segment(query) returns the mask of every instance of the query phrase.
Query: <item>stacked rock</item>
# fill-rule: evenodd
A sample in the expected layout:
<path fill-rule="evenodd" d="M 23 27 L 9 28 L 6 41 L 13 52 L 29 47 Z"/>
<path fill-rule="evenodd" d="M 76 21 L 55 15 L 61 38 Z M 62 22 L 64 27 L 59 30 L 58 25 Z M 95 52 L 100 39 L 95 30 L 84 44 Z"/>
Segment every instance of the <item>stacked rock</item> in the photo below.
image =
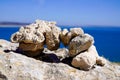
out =
<path fill-rule="evenodd" d="M 70 32 L 66 29 L 62 29 L 64 30 L 62 31 L 60 36 L 61 40 L 65 46 L 67 45 L 69 49 L 69 57 L 72 57 L 73 58 L 72 63 L 71 61 L 72 66 L 85 70 L 89 70 L 90 69 L 96 64 L 101 65 L 101 66 L 105 65 L 106 61 L 105 63 L 106 60 L 104 58 L 100 57 L 99 56 L 95 46 L 94 45 L 94 39 L 91 35 L 84 33 L 84 31 L 80 28 L 72 28 L 71 27 Z"/>
<path fill-rule="evenodd" d="M 91 35 L 84 33 L 84 31 L 80 28 L 71 28 L 69 32 L 67 29 L 63 29 L 61 32 L 61 28 L 60 28 L 56 26 L 56 22 L 51 22 L 40 20 L 36 20 L 36 22 L 32 24 L 28 25 L 24 27 L 21 27 L 18 32 L 14 33 L 11 37 L 11 41 L 19 43 L 19 49 L 23 51 L 27 56 L 31 56 L 32 57 L 40 55 L 43 51 L 44 49 L 44 45 L 46 45 L 48 50 L 53 51 L 55 52 L 51 52 L 57 55 L 56 56 L 60 57 L 62 61 L 62 59 L 68 57 L 68 56 L 73 58 L 72 62 L 70 63 L 75 67 L 77 67 L 84 70 L 88 70 L 90 69 L 96 64 L 103 66 L 105 63 L 105 59 L 99 56 L 96 49 L 94 45 L 94 39 Z M 66 46 L 68 46 L 68 52 L 65 48 L 64 51 L 62 51 L 59 49 L 60 41 Z M 57 53 L 55 50 L 57 50 L 58 49 Z"/>
<path fill-rule="evenodd" d="M 44 44 L 46 44 L 48 49 L 53 50 L 58 49 L 59 47 L 60 42 L 59 37 L 60 32 L 61 34 L 61 29 L 55 25 L 57 23 L 53 22 L 49 22 L 40 20 L 36 20 L 36 22 L 27 26 L 23 27 L 20 28 L 18 32 L 14 33 L 11 37 L 11 41 L 14 42 L 18 42 L 19 44 L 19 49 L 20 49 L 25 52 L 28 56 L 33 56 L 31 57 L 39 55 L 43 50 L 44 48 Z"/>

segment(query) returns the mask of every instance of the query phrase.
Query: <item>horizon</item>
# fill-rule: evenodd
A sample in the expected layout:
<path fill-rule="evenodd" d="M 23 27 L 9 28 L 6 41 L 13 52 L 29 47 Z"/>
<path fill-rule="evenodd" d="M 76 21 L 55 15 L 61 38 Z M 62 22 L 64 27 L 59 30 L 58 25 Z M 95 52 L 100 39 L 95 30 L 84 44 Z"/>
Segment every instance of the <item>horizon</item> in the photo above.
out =
<path fill-rule="evenodd" d="M 69 0 L 59 0 L 61 1 L 55 0 L 51 0 L 53 1 L 47 0 L 0 0 L 0 11 L 1 9 L 0 18 L 0 22 L 4 21 L 15 22 L 31 23 L 35 21 L 37 19 L 45 20 L 50 21 L 56 21 L 58 25 L 65 25 L 76 26 L 76 25 L 83 26 L 85 25 L 89 26 L 94 25 L 101 26 L 99 25 L 106 26 L 120 26 L 120 4 L 119 6 L 120 0 L 84 0 L 75 0 L 77 1 Z"/>

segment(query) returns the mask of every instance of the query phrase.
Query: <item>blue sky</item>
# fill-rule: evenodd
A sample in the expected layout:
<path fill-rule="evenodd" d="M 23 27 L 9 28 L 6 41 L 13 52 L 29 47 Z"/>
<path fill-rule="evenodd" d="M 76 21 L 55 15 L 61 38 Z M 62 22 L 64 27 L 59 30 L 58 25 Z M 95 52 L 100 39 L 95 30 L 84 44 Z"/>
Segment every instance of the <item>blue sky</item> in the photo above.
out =
<path fill-rule="evenodd" d="M 26 22 L 33 22 L 37 19 L 48 20 L 56 21 L 58 24 L 65 25 L 105 25 L 116 26 L 120 26 L 120 0 L 0 0 L 0 21 L 9 21 Z"/>

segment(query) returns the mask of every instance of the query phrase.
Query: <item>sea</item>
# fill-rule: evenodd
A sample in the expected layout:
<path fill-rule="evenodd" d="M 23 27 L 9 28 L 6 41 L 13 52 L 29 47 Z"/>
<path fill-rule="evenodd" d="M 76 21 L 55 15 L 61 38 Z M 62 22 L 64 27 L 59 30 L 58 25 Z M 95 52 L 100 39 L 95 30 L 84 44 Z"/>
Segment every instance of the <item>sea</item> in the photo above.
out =
<path fill-rule="evenodd" d="M 111 27 L 95 26 L 82 26 L 84 27 L 80 27 L 84 30 L 84 32 L 89 34 L 93 36 L 95 41 L 94 45 L 95 45 L 97 50 L 99 54 L 99 55 L 104 57 L 110 61 L 115 62 L 120 62 L 120 27 L 113 27 L 115 26 Z M 5 27 L 1 26 L 0 29 L 0 39 L 4 39 L 10 41 L 10 38 L 12 34 L 19 30 L 20 27 L 16 27 L 18 26 L 14 27 L 4 26 Z M 68 30 L 73 27 L 75 26 L 59 26 L 63 29 L 63 28 L 67 28 Z M 62 48 L 63 46 L 64 45 L 59 46 Z"/>

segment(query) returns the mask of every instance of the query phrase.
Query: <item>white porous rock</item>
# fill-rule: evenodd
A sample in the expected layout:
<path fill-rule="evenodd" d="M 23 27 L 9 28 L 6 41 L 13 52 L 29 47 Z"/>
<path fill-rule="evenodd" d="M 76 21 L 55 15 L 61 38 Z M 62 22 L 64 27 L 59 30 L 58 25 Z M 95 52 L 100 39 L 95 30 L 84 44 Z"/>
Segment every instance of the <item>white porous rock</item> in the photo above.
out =
<path fill-rule="evenodd" d="M 38 34 L 36 31 L 36 34 L 29 33 L 25 33 L 24 35 L 24 37 L 25 35 L 24 40 L 22 40 L 19 44 L 19 49 L 23 51 L 24 51 L 27 56 L 37 56 L 38 55 L 43 51 L 44 47 L 44 41 L 45 39 L 43 34 L 39 32 Z"/>
<path fill-rule="evenodd" d="M 60 38 L 63 44 L 66 46 L 68 45 L 72 37 L 71 31 L 70 33 L 67 29 L 63 29 L 63 31 L 61 31 Z"/>
<path fill-rule="evenodd" d="M 75 67 L 77 67 L 83 70 L 90 70 L 96 63 L 97 58 L 99 57 L 96 49 L 95 46 L 91 46 L 87 51 L 81 53 L 75 57 L 73 59 L 71 64 Z"/>
<path fill-rule="evenodd" d="M 29 26 L 23 27 L 20 28 L 18 32 L 14 33 L 11 37 L 11 41 L 14 42 L 18 42 L 31 43 L 40 43 L 44 42 L 45 39 L 43 33 L 39 31 L 39 32 L 33 27 L 35 26 L 31 27 L 31 24 L 29 28 Z"/>
<path fill-rule="evenodd" d="M 84 33 L 83 29 L 81 28 L 70 28 L 70 31 L 72 35 L 72 39 L 73 38 L 77 36 L 85 34 Z"/>
<path fill-rule="evenodd" d="M 81 52 L 89 49 L 92 44 L 93 46 L 94 40 L 94 39 L 91 35 L 87 34 L 82 34 L 84 35 L 80 35 L 72 39 L 69 45 L 69 54 L 72 58 L 73 57 L 80 53 Z"/>
<path fill-rule="evenodd" d="M 50 24 L 53 25 L 53 22 L 49 22 L 41 20 L 36 20 L 36 22 L 31 24 L 24 27 L 21 27 L 18 32 L 14 33 L 11 37 L 11 41 L 13 42 L 17 42 L 20 43 L 19 48 L 20 49 L 28 54 L 28 53 L 30 54 L 34 53 L 34 56 L 40 53 L 41 53 L 44 47 L 45 38 L 46 36 L 46 32 L 52 32 L 52 30 L 54 30 L 53 32 L 54 32 L 56 31 L 52 28 L 51 28 Z M 59 37 L 57 32 L 57 30 L 55 34 L 53 33 L 54 34 L 57 39 L 57 41 Z M 55 24 L 54 27 L 56 27 Z M 37 51 L 37 54 L 36 53 Z"/>
<path fill-rule="evenodd" d="M 51 29 L 48 24 L 49 24 L 49 22 L 40 20 L 36 20 L 36 24 L 38 27 L 37 28 L 37 32 L 40 32 L 44 34 L 47 32 L 50 32 L 51 30 Z"/>
<path fill-rule="evenodd" d="M 11 40 L 11 41 L 15 43 L 20 42 L 23 37 L 22 33 L 18 32 L 17 32 L 13 34 L 12 33 Z"/>

